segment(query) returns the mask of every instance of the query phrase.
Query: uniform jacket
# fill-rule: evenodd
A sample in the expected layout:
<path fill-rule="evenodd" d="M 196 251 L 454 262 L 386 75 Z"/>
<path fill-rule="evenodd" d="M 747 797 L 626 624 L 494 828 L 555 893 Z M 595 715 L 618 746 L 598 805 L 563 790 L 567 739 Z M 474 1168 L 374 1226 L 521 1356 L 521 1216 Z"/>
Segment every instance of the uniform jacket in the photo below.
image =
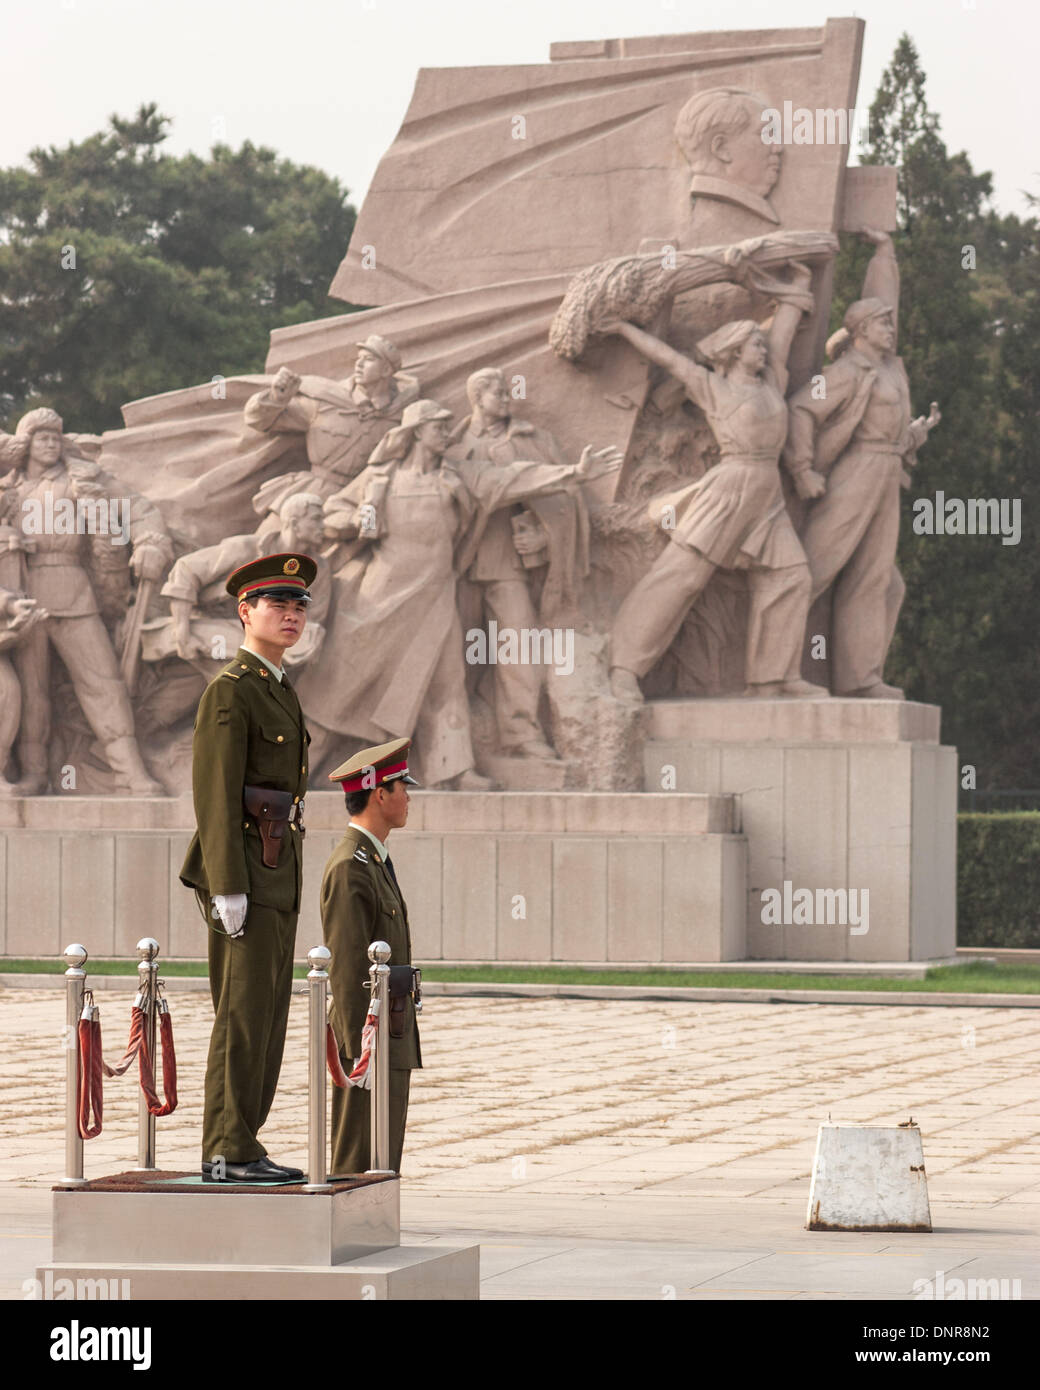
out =
<path fill-rule="evenodd" d="M 385 940 L 391 948 L 390 965 L 411 964 L 411 940 L 406 906 L 394 879 L 369 838 L 357 827 L 349 827 L 325 866 L 320 898 L 324 938 L 331 955 L 330 977 L 333 997 L 332 1020 L 337 1039 L 349 1058 L 358 1059 L 362 1052 L 361 1038 L 368 1007 L 368 945 L 377 940 Z M 407 1000 L 404 1036 L 390 1039 L 390 1067 L 397 1069 L 421 1068 L 421 1055 L 413 1001 Z"/>
<path fill-rule="evenodd" d="M 249 785 L 290 792 L 297 801 L 304 797 L 307 783 L 307 734 L 299 702 L 292 687 L 269 673 L 267 662 L 241 647 L 233 661 L 209 684 L 198 706 L 193 739 L 193 794 L 197 826 L 180 874 L 181 882 L 211 895 L 247 893 L 251 901 L 281 911 L 299 911 L 303 849 L 295 825 L 286 830 L 277 868 L 264 867 L 260 831 L 243 806 L 243 787 Z"/>

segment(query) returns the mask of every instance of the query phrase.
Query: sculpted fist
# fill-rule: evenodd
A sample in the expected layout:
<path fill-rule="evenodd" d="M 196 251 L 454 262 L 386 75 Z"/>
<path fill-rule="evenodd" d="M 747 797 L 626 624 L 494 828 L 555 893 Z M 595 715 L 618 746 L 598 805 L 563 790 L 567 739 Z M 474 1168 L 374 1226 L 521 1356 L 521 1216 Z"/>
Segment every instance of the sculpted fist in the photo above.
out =
<path fill-rule="evenodd" d="M 821 496 L 826 488 L 826 480 L 823 475 L 811 469 L 807 469 L 795 475 L 794 480 L 796 491 L 799 497 L 806 500 L 810 500 Z"/>
<path fill-rule="evenodd" d="M 301 377 L 283 365 L 278 371 L 271 388 L 271 394 L 279 403 L 288 403 L 297 392 L 301 384 Z"/>
<path fill-rule="evenodd" d="M 130 563 L 132 571 L 139 580 L 158 580 L 162 575 L 165 568 L 165 560 L 161 551 L 155 546 L 145 543 L 138 546 L 134 551 L 131 557 Z"/>

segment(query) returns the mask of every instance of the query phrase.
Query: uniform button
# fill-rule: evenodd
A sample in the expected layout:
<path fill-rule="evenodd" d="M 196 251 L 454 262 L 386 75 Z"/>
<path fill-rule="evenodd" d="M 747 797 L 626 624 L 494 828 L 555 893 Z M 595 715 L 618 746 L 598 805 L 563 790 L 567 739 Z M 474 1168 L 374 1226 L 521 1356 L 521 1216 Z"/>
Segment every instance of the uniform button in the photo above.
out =
<path fill-rule="evenodd" d="M 244 824 L 244 828 L 249 828 L 249 822 L 245 822 Z"/>
<path fill-rule="evenodd" d="M 266 670 L 261 668 L 259 671 L 259 675 L 262 677 L 267 677 L 268 673 Z"/>
<path fill-rule="evenodd" d="M 247 665 L 245 664 L 241 664 L 241 669 L 245 671 L 249 669 Z"/>
<path fill-rule="evenodd" d="M 291 822 L 292 828 L 294 830 L 298 831 L 299 828 L 295 822 Z"/>
<path fill-rule="evenodd" d="M 278 735 L 276 740 L 280 743 L 284 742 L 284 736 L 282 735 Z"/>
<path fill-rule="evenodd" d="M 301 774 L 306 774 L 307 770 L 306 765 L 302 765 L 301 768 Z"/>
<path fill-rule="evenodd" d="M 294 804 L 298 804 L 300 800 L 299 796 L 295 796 L 297 797 L 294 797 Z"/>

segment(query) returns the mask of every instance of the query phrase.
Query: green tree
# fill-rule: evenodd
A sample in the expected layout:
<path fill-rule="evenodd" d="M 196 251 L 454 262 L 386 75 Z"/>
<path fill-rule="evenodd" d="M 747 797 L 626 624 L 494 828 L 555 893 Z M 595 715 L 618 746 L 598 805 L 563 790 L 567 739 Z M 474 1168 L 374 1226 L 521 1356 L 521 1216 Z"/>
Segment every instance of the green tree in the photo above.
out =
<path fill-rule="evenodd" d="M 95 432 L 121 424 L 119 407 L 129 400 L 229 375 L 262 370 L 271 328 L 345 312 L 325 293 L 353 230 L 355 214 L 339 181 L 246 142 L 238 151 L 218 144 L 207 158 L 163 154 L 169 121 L 151 103 L 128 120 L 113 116 L 108 129 L 60 149 L 34 149 L 27 166 L 0 171 L 0 415 L 9 430 L 22 411 L 42 403 L 56 408 L 77 432 Z"/>
<path fill-rule="evenodd" d="M 907 368 L 915 413 L 926 413 L 931 400 L 939 401 L 944 419 L 919 453 L 909 497 L 1022 497 L 1028 486 L 1021 470 L 1015 479 L 1008 466 L 1007 407 L 1000 384 L 1006 369 L 1008 314 L 1015 315 L 1007 290 L 1009 270 L 1019 262 L 1030 238 L 1017 218 L 999 218 L 987 205 L 992 192 L 991 175 L 974 171 L 967 153 L 950 154 L 941 137 L 939 117 L 927 105 L 925 76 L 913 41 L 903 34 L 870 109 L 870 144 L 861 162 L 898 166 L 897 229 L 893 237 L 902 275 L 898 347 Z M 998 537 L 915 535 L 905 506 L 898 559 L 908 590 L 885 677 L 905 687 L 907 697 L 943 706 L 943 742 L 957 744 L 961 762 L 976 765 L 979 787 L 1040 785 L 1040 743 L 1034 738 L 1026 759 L 1023 738 L 1035 727 L 1036 641 L 1020 620 L 1040 599 L 1027 546 L 1004 546 Z M 843 248 L 836 274 L 834 322 L 859 294 L 869 249 L 856 244 Z"/>

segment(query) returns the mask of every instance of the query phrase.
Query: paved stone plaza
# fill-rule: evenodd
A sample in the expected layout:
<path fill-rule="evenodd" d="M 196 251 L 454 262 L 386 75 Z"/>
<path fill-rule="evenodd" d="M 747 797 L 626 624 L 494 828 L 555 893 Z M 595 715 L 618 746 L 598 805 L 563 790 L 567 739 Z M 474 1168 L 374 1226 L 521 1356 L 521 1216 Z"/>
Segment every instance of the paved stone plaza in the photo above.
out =
<path fill-rule="evenodd" d="M 414 1074 L 402 1192 L 403 1241 L 480 1240 L 484 1298 L 913 1299 L 914 1281 L 936 1277 L 1020 1280 L 1022 1299 L 1040 1297 L 1040 1102 L 1035 1083 L 1040 1054 L 1035 1011 L 1015 1008 L 699 1003 L 440 997 L 428 1000 L 423 1027 L 424 1072 Z M 10 990 L 0 996 L 0 1293 L 21 1298 L 21 1283 L 49 1253 L 50 1183 L 62 1176 L 63 995 L 55 990 Z M 913 1116 L 923 1132 L 934 1232 L 930 1235 L 808 1233 L 804 1223 L 817 1127 L 825 1119 L 894 1124 Z M 210 1006 L 205 993 L 172 994 L 182 1102 L 174 1117 L 159 1121 L 158 1158 L 164 1169 L 196 1165 Z M 306 1003 L 294 997 L 281 1089 L 264 1137 L 273 1157 L 306 1167 Z M 86 1145 L 87 1177 L 131 1167 L 136 1156 L 136 1083 L 128 1077 L 106 1084 L 104 1134 Z M 99 993 L 107 1058 L 117 1058 L 125 1041 L 131 994 Z"/>

